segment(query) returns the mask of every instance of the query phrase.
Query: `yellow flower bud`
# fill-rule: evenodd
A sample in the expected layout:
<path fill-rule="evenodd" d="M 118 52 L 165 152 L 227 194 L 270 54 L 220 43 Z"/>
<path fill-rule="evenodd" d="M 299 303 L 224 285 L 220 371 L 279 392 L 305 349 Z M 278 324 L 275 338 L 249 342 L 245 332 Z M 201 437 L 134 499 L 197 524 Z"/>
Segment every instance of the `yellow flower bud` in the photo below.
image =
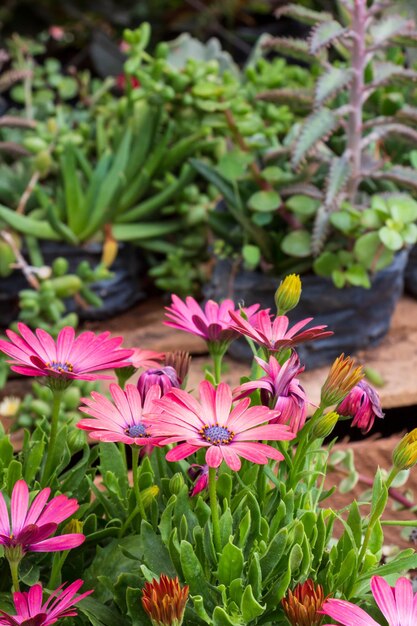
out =
<path fill-rule="evenodd" d="M 106 237 L 103 245 L 102 258 L 101 260 L 105 267 L 107 268 L 111 267 L 117 256 L 118 250 L 118 244 L 116 240 L 110 235 Z"/>
<path fill-rule="evenodd" d="M 396 468 L 403 470 L 409 469 L 417 463 L 417 427 L 404 436 L 394 449 L 393 456 L 393 462 Z"/>
<path fill-rule="evenodd" d="M 159 487 L 155 485 L 152 486 L 145 489 L 141 492 L 141 496 L 144 507 L 147 508 L 151 505 L 152 500 L 156 498 L 158 496 L 159 492 Z"/>
<path fill-rule="evenodd" d="M 302 288 L 301 281 L 299 275 L 293 274 L 286 276 L 279 286 L 275 294 L 275 302 L 278 315 L 284 315 L 289 311 L 295 308 L 298 304 L 300 299 Z"/>
<path fill-rule="evenodd" d="M 64 526 L 63 533 L 64 534 L 69 534 L 78 533 L 76 534 L 82 533 L 83 529 L 83 524 L 80 520 L 76 519 L 72 519 Z"/>

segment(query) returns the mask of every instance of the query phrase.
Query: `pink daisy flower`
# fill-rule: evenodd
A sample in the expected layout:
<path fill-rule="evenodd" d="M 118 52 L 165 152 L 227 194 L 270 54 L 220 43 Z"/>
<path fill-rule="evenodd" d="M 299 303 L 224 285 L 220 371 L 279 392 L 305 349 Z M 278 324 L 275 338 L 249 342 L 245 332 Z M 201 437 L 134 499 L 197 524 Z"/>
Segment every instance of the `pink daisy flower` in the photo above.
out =
<path fill-rule="evenodd" d="M 166 454 L 167 461 L 179 461 L 191 455 L 201 448 L 206 448 L 205 462 L 210 467 L 219 467 L 223 460 L 233 470 L 238 471 L 242 465 L 239 456 L 259 464 L 266 464 L 269 458 L 282 461 L 283 456 L 273 447 L 259 442 L 262 440 L 290 440 L 295 436 L 287 426 L 266 423 L 278 417 L 278 412 L 263 406 L 249 406 L 251 400 L 247 398 L 233 406 L 231 388 L 223 382 L 216 388 L 208 381 L 202 381 L 199 386 L 200 402 L 181 389 L 173 389 L 155 403 L 161 410 L 160 414 L 156 415 L 151 427 L 153 435 L 163 438 L 160 445 L 182 442 Z"/>
<path fill-rule="evenodd" d="M 280 415 L 270 423 L 288 424 L 295 434 L 304 426 L 306 420 L 308 403 L 306 393 L 295 377 L 305 369 L 301 365 L 297 354 L 293 353 L 287 361 L 281 366 L 275 357 L 271 356 L 268 363 L 255 356 L 258 363 L 267 375 L 259 379 L 247 382 L 236 388 L 233 393 L 235 399 L 240 399 L 249 395 L 259 388 L 263 404 L 279 411 Z"/>
<path fill-rule="evenodd" d="M 366 382 L 361 380 L 349 393 L 341 403 L 337 406 L 337 411 L 340 415 L 353 417 L 352 426 L 356 426 L 360 428 L 365 435 L 372 427 L 376 417 L 380 418 L 384 417 L 379 397 L 376 391 Z"/>
<path fill-rule="evenodd" d="M 12 595 L 16 611 L 16 615 L 11 615 L 0 609 L 0 625 L 5 626 L 49 626 L 55 623 L 61 618 L 76 616 L 78 612 L 72 607 L 93 592 L 91 590 L 86 592 L 75 598 L 75 595 L 83 585 L 83 581 L 79 579 L 70 584 L 64 591 L 64 585 L 62 585 L 51 594 L 44 604 L 42 601 L 42 584 L 37 584 L 31 587 L 28 592 L 16 592 Z"/>
<path fill-rule="evenodd" d="M 371 589 L 376 602 L 379 608 L 387 621 L 388 626 L 417 626 L 417 594 L 413 594 L 413 589 L 411 581 L 403 577 L 398 579 L 393 588 L 380 576 L 373 576 L 371 580 Z M 358 606 L 347 601 L 336 599 L 329 599 L 322 606 L 322 613 L 339 622 L 341 626 L 381 626 L 371 616 Z M 329 624 L 325 626 L 333 626 Z"/>
<path fill-rule="evenodd" d="M 12 370 L 21 374 L 31 376 L 44 376 L 69 382 L 74 379 L 93 380 L 100 378 L 107 379 L 113 377 L 94 373 L 100 370 L 117 368 L 129 365 L 128 358 L 132 355 L 132 350 L 118 349 L 124 338 L 120 337 L 109 338 L 110 333 L 106 332 L 96 336 L 92 331 L 83 332 L 76 339 L 73 327 L 66 327 L 61 330 L 56 341 L 45 331 L 41 329 L 36 329 L 36 335 L 24 323 L 17 323 L 20 335 L 10 330 L 5 331 L 10 341 L 0 340 L 0 350 L 12 358 Z"/>
<path fill-rule="evenodd" d="M 149 425 L 143 418 L 144 413 L 155 412 L 154 401 L 160 398 L 161 390 L 159 385 L 154 385 L 149 388 L 143 401 L 137 387 L 128 383 L 124 391 L 116 384 L 110 384 L 110 393 L 114 402 L 97 392 L 91 392 L 92 399 L 83 397 L 82 401 L 87 406 L 81 406 L 79 410 L 93 417 L 84 419 L 77 423 L 78 428 L 89 431 L 91 437 L 100 441 L 111 442 L 121 442 L 131 445 L 142 446 L 157 445 L 159 440 L 151 435 Z"/>
<path fill-rule="evenodd" d="M 315 326 L 305 330 L 301 331 L 313 318 L 307 318 L 295 324 L 289 329 L 289 320 L 287 316 L 276 316 L 272 322 L 269 310 L 261 310 L 254 316 L 252 320 L 246 320 L 241 316 L 239 312 L 230 312 L 233 322 L 231 326 L 235 331 L 248 337 L 271 352 L 275 352 L 285 348 L 293 347 L 301 343 L 317 339 L 321 339 L 333 334 L 333 331 L 325 331 L 326 325 Z"/>
<path fill-rule="evenodd" d="M 142 368 L 157 368 L 164 359 L 165 357 L 165 353 L 156 352 L 156 351 L 137 348 L 134 348 L 132 354 L 129 359 L 130 364 L 137 369 Z"/>
<path fill-rule="evenodd" d="M 172 303 L 170 307 L 166 307 L 167 315 L 170 321 L 165 322 L 166 325 L 182 330 L 200 337 L 209 343 L 223 343 L 228 344 L 238 337 L 239 333 L 232 329 L 231 311 L 235 311 L 235 305 L 232 300 L 227 299 L 220 303 L 210 300 L 205 304 L 204 309 L 199 305 L 195 299 L 191 297 L 187 297 L 184 303 L 178 296 L 172 294 Z M 247 308 L 242 309 L 250 321 L 259 307 L 258 303 Z"/>
<path fill-rule="evenodd" d="M 80 533 L 65 534 L 57 537 L 51 537 L 57 529 L 58 525 L 73 514 L 79 507 L 77 501 L 64 495 L 58 495 L 47 503 L 51 491 L 48 487 L 39 492 L 29 508 L 29 490 L 25 480 L 20 480 L 15 483 L 12 493 L 10 507 L 10 518 L 3 494 L 0 491 L 0 543 L 4 548 L 6 556 L 10 553 L 14 556 L 17 548 L 21 557 L 27 552 L 49 552 L 65 550 L 77 547 L 84 542 L 85 536 Z"/>

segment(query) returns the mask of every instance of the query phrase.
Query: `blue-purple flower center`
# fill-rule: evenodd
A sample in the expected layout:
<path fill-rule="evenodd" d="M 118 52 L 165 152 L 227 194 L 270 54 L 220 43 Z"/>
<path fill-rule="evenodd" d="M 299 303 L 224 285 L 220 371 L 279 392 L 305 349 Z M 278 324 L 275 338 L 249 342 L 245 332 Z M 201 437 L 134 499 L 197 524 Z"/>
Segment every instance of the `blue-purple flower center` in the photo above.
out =
<path fill-rule="evenodd" d="M 134 425 L 129 427 L 125 431 L 127 435 L 134 438 L 137 437 L 149 437 L 149 435 L 147 432 L 146 426 L 143 424 L 136 424 Z"/>
<path fill-rule="evenodd" d="M 227 445 L 231 443 L 235 435 L 235 433 L 226 427 L 220 426 L 217 424 L 213 426 L 206 425 L 199 431 L 204 440 L 214 445 Z"/>
<path fill-rule="evenodd" d="M 54 371 L 60 374 L 67 373 L 72 373 L 73 371 L 73 365 L 67 361 L 65 362 L 51 361 L 53 362 L 49 362 L 45 363 L 45 365 L 48 369 L 52 369 Z"/>

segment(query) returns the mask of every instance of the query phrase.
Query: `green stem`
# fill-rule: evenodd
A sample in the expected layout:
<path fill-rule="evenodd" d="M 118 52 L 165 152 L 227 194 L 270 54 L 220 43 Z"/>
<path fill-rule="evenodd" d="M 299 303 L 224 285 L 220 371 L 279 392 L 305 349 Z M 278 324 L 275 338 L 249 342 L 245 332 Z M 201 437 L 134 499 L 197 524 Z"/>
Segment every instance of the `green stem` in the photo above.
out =
<path fill-rule="evenodd" d="M 11 573 L 13 588 L 14 592 L 18 592 L 20 591 L 19 586 L 19 578 L 18 573 L 19 565 L 19 561 L 11 560 L 9 563 Z"/>
<path fill-rule="evenodd" d="M 399 526 L 406 527 L 417 528 L 417 520 L 381 520 L 381 525 L 392 526 Z"/>
<path fill-rule="evenodd" d="M 120 529 L 119 534 L 119 538 L 121 538 L 124 536 L 125 532 L 133 520 L 139 512 L 140 512 L 137 503 L 135 507 L 132 511 L 121 528 Z"/>
<path fill-rule="evenodd" d="M 142 519 L 147 520 L 147 518 L 140 492 L 138 467 L 139 455 L 140 448 L 137 446 L 132 446 L 132 463 L 133 483 L 134 491 L 136 499 L 138 509 L 142 517 Z"/>
<path fill-rule="evenodd" d="M 216 468 L 209 467 L 209 482 L 208 486 L 209 492 L 209 497 L 211 512 L 213 530 L 214 544 L 217 552 L 221 552 L 221 543 L 220 526 L 218 504 L 217 500 L 216 485 Z"/>
<path fill-rule="evenodd" d="M 394 466 L 391 470 L 389 475 L 386 480 L 385 484 L 386 484 L 387 489 L 389 489 L 392 483 L 398 474 L 400 473 L 401 469 L 398 468 Z"/>
<path fill-rule="evenodd" d="M 126 449 L 125 445 L 123 442 L 119 442 L 118 445 L 119 451 L 121 455 L 125 470 L 127 471 L 127 466 Z"/>
<path fill-rule="evenodd" d="M 223 354 L 221 353 L 213 353 L 214 378 L 216 386 L 221 382 L 221 376 L 222 366 Z"/>
<path fill-rule="evenodd" d="M 62 397 L 63 392 L 54 390 L 53 392 L 53 400 L 50 435 L 48 444 L 46 462 L 44 468 L 41 484 L 43 488 L 47 485 L 53 469 L 54 456 L 54 452 L 58 430 L 59 420 L 59 414 Z"/>
<path fill-rule="evenodd" d="M 51 572 L 48 584 L 48 589 L 55 589 L 61 582 L 61 578 L 60 574 L 63 565 L 69 553 L 69 549 L 60 554 L 55 552 L 52 564 Z"/>

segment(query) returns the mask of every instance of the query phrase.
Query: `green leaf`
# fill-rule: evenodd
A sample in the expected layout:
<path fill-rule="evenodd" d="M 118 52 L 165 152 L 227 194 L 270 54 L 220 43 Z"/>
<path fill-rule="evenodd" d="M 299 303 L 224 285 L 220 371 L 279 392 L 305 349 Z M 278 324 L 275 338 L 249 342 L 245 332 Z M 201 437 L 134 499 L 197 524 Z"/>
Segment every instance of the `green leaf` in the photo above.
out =
<path fill-rule="evenodd" d="M 413 245 L 417 242 L 417 225 L 413 223 L 409 224 L 407 224 L 405 228 L 402 230 L 402 237 L 405 243 Z"/>
<path fill-rule="evenodd" d="M 285 179 L 285 172 L 280 168 L 276 166 L 269 166 L 261 171 L 261 175 L 263 179 L 269 182 L 278 182 Z"/>
<path fill-rule="evenodd" d="M 379 253 L 381 249 L 381 241 L 377 232 L 371 232 L 361 236 L 356 240 L 353 251 L 356 258 L 366 269 L 371 269 L 375 258 L 378 252 L 378 258 L 375 269 L 379 269 L 389 264 L 393 258 L 393 254 L 390 250 L 383 251 L 380 255 Z"/>
<path fill-rule="evenodd" d="M 334 19 L 320 23 L 314 30 L 310 38 L 310 50 L 311 54 L 316 55 L 322 48 L 326 47 L 331 43 L 338 39 L 347 32 L 347 29 L 335 20 Z"/>
<path fill-rule="evenodd" d="M 234 150 L 223 155 L 220 160 L 217 167 L 219 173 L 227 179 L 232 181 L 236 181 L 245 175 L 248 165 L 253 161 L 254 157 L 250 154 L 238 150 Z"/>
<path fill-rule="evenodd" d="M 233 206 L 237 204 L 237 200 L 234 189 L 230 182 L 222 176 L 212 167 L 203 162 L 196 159 L 190 159 L 190 163 L 197 171 L 201 175 L 210 183 L 216 187 L 222 195 L 227 203 L 229 203 Z"/>
<path fill-rule="evenodd" d="M 345 276 L 349 283 L 354 286 L 358 286 L 366 288 L 371 288 L 371 283 L 369 277 L 365 268 L 361 265 L 355 263 L 346 269 Z"/>
<path fill-rule="evenodd" d="M 230 540 L 223 549 L 222 553 L 219 560 L 218 575 L 219 582 L 229 586 L 234 579 L 241 578 L 244 563 L 244 559 L 242 550 L 235 546 Z"/>
<path fill-rule="evenodd" d="M 251 585 L 248 585 L 245 589 L 242 598 L 240 607 L 243 619 L 247 623 L 263 614 L 266 607 L 261 605 L 254 597 Z"/>
<path fill-rule="evenodd" d="M 261 259 L 261 252 L 259 248 L 255 245 L 247 244 L 242 247 L 242 254 L 245 266 L 248 269 L 254 269 L 258 266 Z"/>
<path fill-rule="evenodd" d="M 224 609 L 220 606 L 216 606 L 213 613 L 213 619 L 212 626 L 241 626 L 241 621 L 237 617 L 234 619 L 226 613 Z"/>
<path fill-rule="evenodd" d="M 323 108 L 308 117 L 303 124 L 301 131 L 294 145 L 292 163 L 293 167 L 297 168 L 306 157 L 311 152 L 315 149 L 318 143 L 326 138 L 336 129 L 338 122 L 336 115 L 329 109 Z"/>
<path fill-rule="evenodd" d="M 401 194 L 403 195 L 391 196 L 386 199 L 387 205 L 394 220 L 405 223 L 414 222 L 417 218 L 417 203 L 414 199 L 407 195 Z"/>
<path fill-rule="evenodd" d="M 299 215 L 308 217 L 309 216 L 314 215 L 317 209 L 320 205 L 320 201 L 305 195 L 294 195 L 286 201 L 286 207 L 295 213 L 299 214 Z"/>
<path fill-rule="evenodd" d="M 278 209 L 281 203 L 281 199 L 278 193 L 274 191 L 260 191 L 255 193 L 249 198 L 248 202 L 248 206 L 252 209 L 256 211 L 263 212 L 267 212 L 274 211 Z"/>
<path fill-rule="evenodd" d="M 311 255 L 311 236 L 309 232 L 305 230 L 298 230 L 292 232 L 285 236 L 281 243 L 281 249 L 286 255 L 302 258 L 307 257 Z"/>
<path fill-rule="evenodd" d="M 318 107 L 328 100 L 336 96 L 341 90 L 350 85 L 354 75 L 352 69 L 332 67 L 322 75 L 317 81 L 315 93 L 315 105 Z"/>
<path fill-rule="evenodd" d="M 382 242 L 389 250 L 396 251 L 400 250 L 403 247 L 404 243 L 400 233 L 395 230 L 388 227 L 389 226 L 385 226 L 378 230 L 379 237 Z"/>
<path fill-rule="evenodd" d="M 266 41 L 264 47 L 270 49 L 278 51 L 282 55 L 288 56 L 292 58 L 304 61 L 311 62 L 313 57 L 310 50 L 308 43 L 303 39 L 288 37 L 274 37 Z"/>

